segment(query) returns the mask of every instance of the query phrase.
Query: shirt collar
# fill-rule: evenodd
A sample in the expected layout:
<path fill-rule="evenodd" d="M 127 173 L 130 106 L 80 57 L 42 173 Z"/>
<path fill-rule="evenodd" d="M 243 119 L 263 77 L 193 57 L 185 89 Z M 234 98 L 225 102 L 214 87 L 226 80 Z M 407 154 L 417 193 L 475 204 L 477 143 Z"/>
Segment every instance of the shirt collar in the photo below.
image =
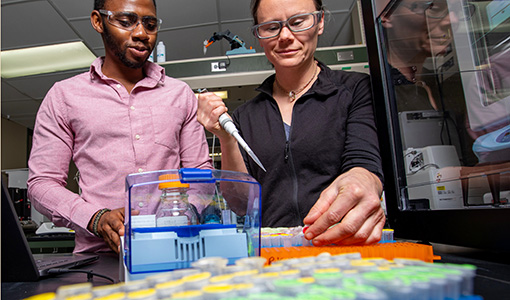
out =
<path fill-rule="evenodd" d="M 320 96 L 326 96 L 331 94 L 335 92 L 338 88 L 331 80 L 333 71 L 328 66 L 317 60 L 318 64 L 321 70 L 318 75 L 318 78 L 312 87 L 307 93 L 311 92 L 316 94 Z M 260 92 L 268 95 L 272 98 L 273 85 L 275 78 L 275 74 L 273 74 L 264 80 L 264 81 L 256 90 Z"/>
<path fill-rule="evenodd" d="M 148 87 L 153 87 L 159 84 L 163 85 L 165 81 L 165 69 L 159 65 L 151 62 L 147 61 L 143 67 L 144 72 L 147 76 L 139 82 L 141 84 Z M 102 66 L 104 61 L 104 57 L 97 57 L 92 63 L 90 67 L 89 72 L 92 81 L 96 77 L 104 80 L 111 79 L 106 76 L 102 73 Z"/>

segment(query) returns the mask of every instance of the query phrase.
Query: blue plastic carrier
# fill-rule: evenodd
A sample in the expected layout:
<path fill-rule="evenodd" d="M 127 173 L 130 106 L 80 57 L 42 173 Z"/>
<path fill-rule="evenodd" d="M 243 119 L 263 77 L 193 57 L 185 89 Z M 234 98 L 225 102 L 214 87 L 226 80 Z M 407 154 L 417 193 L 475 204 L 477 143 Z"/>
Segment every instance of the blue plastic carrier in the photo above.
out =
<path fill-rule="evenodd" d="M 127 175 L 126 181 L 127 198 L 123 255 L 125 267 L 130 274 L 161 272 L 190 267 L 192 262 L 204 257 L 221 257 L 229 260 L 229 264 L 233 264 L 239 258 L 260 255 L 260 226 L 261 188 L 259 183 L 248 174 L 230 171 L 191 169 L 181 169 L 177 170 L 165 170 Z M 200 217 L 201 223 L 196 225 L 156 227 L 156 215 L 160 202 L 161 191 L 158 187 L 161 182 L 178 181 L 189 184 L 188 200 Z M 165 174 L 178 174 L 179 179 L 167 180 L 159 180 L 160 176 Z"/>

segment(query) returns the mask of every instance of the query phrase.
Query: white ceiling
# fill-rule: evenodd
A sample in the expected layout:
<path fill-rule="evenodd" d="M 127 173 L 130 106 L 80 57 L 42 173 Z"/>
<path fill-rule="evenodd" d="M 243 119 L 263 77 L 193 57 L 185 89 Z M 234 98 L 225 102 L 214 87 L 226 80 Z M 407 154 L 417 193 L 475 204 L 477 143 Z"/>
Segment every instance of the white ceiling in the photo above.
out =
<path fill-rule="evenodd" d="M 229 30 L 245 41 L 247 47 L 253 47 L 258 52 L 263 52 L 249 30 L 252 25 L 249 8 L 250 0 L 157 0 L 158 16 L 164 21 L 157 38 L 166 44 L 166 61 L 222 56 L 231 47 L 226 40 L 218 41 L 208 48 L 207 55 L 203 55 L 203 41 L 210 38 L 214 32 Z M 100 35 L 95 32 L 91 26 L 89 17 L 93 6 L 93 0 L 1 0 L 1 50 L 7 50 L 77 41 L 82 41 L 97 57 L 104 54 L 103 44 Z M 35 115 L 42 100 L 53 83 L 79 73 L 84 70 L 71 71 L 1 80 L 1 106 L 2 116 L 29 128 L 33 128 Z M 357 0 L 322 0 L 328 11 L 325 33 L 319 39 L 319 47 L 341 46 L 353 44 L 354 37 L 351 14 Z"/>

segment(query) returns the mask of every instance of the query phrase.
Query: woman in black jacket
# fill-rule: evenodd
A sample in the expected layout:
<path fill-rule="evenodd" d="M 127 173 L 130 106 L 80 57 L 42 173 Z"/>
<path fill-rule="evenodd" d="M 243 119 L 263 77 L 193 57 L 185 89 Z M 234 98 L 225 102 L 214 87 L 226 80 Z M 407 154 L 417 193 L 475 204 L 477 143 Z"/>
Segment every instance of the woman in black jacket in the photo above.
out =
<path fill-rule="evenodd" d="M 241 134 L 268 171 L 263 171 L 239 148 L 235 139 L 222 129 L 218 122 L 219 116 L 227 110 L 223 101 L 212 93 L 199 94 L 198 119 L 206 129 L 219 137 L 222 151 L 222 169 L 249 173 L 262 184 L 262 225 L 267 227 L 308 225 L 305 237 L 317 245 L 336 244 L 371 244 L 380 240 L 385 218 L 380 201 L 382 190 L 382 172 L 373 110 L 369 76 L 365 74 L 332 70 L 314 58 L 318 38 L 324 31 L 324 12 L 321 0 L 256 0 L 251 2 L 254 21 L 253 32 L 264 49 L 266 57 L 274 66 L 275 74 L 267 78 L 258 89 L 260 94 L 237 109 L 232 117 Z"/>

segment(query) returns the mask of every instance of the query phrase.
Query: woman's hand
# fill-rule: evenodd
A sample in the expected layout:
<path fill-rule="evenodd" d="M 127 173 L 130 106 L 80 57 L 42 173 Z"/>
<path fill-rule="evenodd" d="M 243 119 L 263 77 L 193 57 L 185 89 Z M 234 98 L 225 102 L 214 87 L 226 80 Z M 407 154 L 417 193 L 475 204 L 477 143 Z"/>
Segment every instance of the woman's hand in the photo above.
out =
<path fill-rule="evenodd" d="M 385 222 L 385 215 L 381 205 L 382 185 L 378 177 L 364 168 L 356 167 L 341 175 L 334 180 L 331 185 L 322 192 L 318 200 L 304 219 L 305 226 L 309 226 L 305 233 L 305 238 L 312 240 L 314 245 L 318 246 L 331 244 L 354 245 L 374 244 L 380 240 Z"/>
<path fill-rule="evenodd" d="M 225 104 L 222 99 L 218 96 L 211 92 L 202 93 L 197 96 L 198 100 L 197 119 L 199 123 L 203 125 L 205 129 L 219 137 L 220 139 L 230 136 L 221 126 L 218 121 L 219 117 L 228 110 Z"/>

